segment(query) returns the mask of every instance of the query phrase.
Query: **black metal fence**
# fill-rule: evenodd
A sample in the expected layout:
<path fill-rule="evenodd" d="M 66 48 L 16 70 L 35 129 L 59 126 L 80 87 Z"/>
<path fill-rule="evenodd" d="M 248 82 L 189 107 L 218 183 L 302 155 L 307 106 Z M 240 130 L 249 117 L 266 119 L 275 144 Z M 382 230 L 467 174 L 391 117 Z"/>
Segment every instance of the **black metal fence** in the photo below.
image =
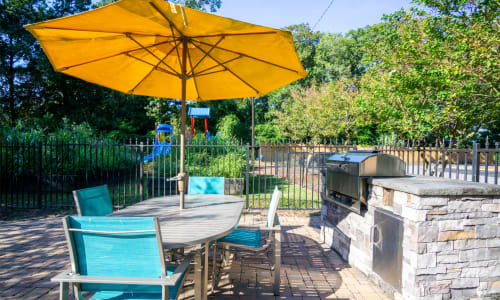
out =
<path fill-rule="evenodd" d="M 123 207 L 153 197 L 178 194 L 176 181 L 170 179 L 179 173 L 180 159 L 180 148 L 176 140 L 169 145 L 155 145 L 149 140 L 130 139 L 126 140 L 90 139 L 52 139 L 29 141 L 0 141 L 0 209 L 11 208 L 73 208 L 72 190 L 107 183 L 114 207 Z M 244 197 L 247 208 L 266 208 L 270 200 L 274 186 L 278 185 L 283 194 L 279 205 L 280 209 L 318 209 L 321 205 L 320 193 L 321 189 L 320 170 L 327 157 L 336 152 L 344 152 L 354 149 L 373 149 L 373 147 L 360 147 L 335 143 L 287 142 L 263 142 L 256 147 L 253 159 L 250 145 L 241 143 L 229 143 L 215 140 L 186 143 L 186 171 L 191 176 L 225 176 L 225 193 Z M 475 142 L 471 148 L 461 148 L 455 144 L 429 144 L 405 142 L 391 145 L 377 145 L 379 151 L 398 156 L 405 161 L 407 173 L 415 175 L 434 176 L 498 184 L 499 143 L 487 144 L 482 148 Z"/>
<path fill-rule="evenodd" d="M 406 174 L 413 175 L 443 177 L 445 178 L 477 182 L 499 184 L 499 162 L 500 142 L 489 143 L 487 139 L 483 148 L 480 143 L 472 142 L 470 147 L 461 147 L 461 143 L 458 139 L 457 141 L 446 141 L 431 143 L 408 141 L 391 144 L 381 145 L 377 147 L 379 151 L 397 156 L 406 162 Z"/>

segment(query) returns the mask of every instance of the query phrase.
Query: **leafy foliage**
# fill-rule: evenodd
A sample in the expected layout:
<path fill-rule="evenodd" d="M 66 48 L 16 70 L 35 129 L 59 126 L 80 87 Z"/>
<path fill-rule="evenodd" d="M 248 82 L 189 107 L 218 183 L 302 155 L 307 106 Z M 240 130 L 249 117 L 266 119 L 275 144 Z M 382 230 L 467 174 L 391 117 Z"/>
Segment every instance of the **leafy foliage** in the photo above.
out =
<path fill-rule="evenodd" d="M 387 131 L 407 138 L 422 139 L 430 134 L 440 140 L 445 137 L 455 138 L 469 138 L 475 135 L 479 129 L 491 126 L 499 116 L 500 106 L 498 86 L 499 82 L 499 58 L 497 50 L 500 45 L 499 27 L 490 14 L 491 10 L 481 6 L 489 3 L 487 1 L 475 3 L 474 9 L 470 10 L 468 5 L 475 2 L 460 2 L 449 1 L 438 4 L 444 15 L 431 15 L 419 10 L 401 11 L 387 17 L 387 22 L 384 27 L 384 39 L 368 45 L 373 50 L 370 54 L 372 66 L 363 78 L 362 87 L 367 106 L 371 107 L 378 123 Z M 498 9 L 494 15 L 498 16 Z"/>

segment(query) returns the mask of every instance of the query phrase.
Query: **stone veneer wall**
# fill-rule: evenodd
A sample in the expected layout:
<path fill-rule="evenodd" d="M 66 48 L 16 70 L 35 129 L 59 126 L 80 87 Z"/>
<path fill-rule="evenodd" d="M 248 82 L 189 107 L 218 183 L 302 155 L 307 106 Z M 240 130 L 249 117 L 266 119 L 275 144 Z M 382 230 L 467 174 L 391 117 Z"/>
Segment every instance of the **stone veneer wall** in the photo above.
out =
<path fill-rule="evenodd" d="M 459 299 L 463 298 L 484 299 L 500 299 L 500 186 L 422 177 L 411 178 L 373 179 L 369 187 L 368 210 L 361 215 L 351 212 L 323 199 L 321 238 L 353 266 L 359 269 L 386 290 L 394 294 L 394 299 Z M 370 230 L 374 222 L 374 208 L 382 208 L 402 217 L 404 222 L 402 274 L 402 284 L 401 293 L 397 292 L 372 271 L 372 244 L 370 240 Z"/>

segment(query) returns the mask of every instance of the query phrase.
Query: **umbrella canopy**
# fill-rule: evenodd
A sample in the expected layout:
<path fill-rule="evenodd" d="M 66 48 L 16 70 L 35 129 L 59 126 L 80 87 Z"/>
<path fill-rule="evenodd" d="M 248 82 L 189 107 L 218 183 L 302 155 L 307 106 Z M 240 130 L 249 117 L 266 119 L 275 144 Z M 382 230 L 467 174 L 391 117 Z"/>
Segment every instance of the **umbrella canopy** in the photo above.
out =
<path fill-rule="evenodd" d="M 295 50 L 291 32 L 246 23 L 179 6 L 160 0 L 122 0 L 109 5 L 75 15 L 25 26 L 37 38 L 55 70 L 100 85 L 130 94 L 180 99 L 182 103 L 181 114 L 181 176 L 184 181 L 185 100 L 200 101 L 261 96 L 307 75 L 302 66 Z M 181 207 L 183 207 L 184 191 L 181 187 Z"/>

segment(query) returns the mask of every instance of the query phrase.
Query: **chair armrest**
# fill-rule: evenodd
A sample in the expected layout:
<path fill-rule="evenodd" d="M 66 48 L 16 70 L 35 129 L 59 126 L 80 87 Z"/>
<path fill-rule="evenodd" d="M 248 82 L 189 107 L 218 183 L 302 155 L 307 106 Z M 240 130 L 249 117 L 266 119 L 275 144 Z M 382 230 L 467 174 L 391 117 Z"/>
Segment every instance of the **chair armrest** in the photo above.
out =
<path fill-rule="evenodd" d="M 50 279 L 53 282 L 87 283 L 121 284 L 142 285 L 149 285 L 172 286 L 176 285 L 178 281 L 190 265 L 191 259 L 193 258 L 193 254 L 189 254 L 185 259 L 175 270 L 173 274 L 164 278 L 155 278 L 133 277 L 104 276 L 90 276 L 73 274 L 70 268 Z"/>
<path fill-rule="evenodd" d="M 174 281 L 174 285 L 178 283 L 177 282 L 182 276 L 190 266 L 191 262 L 194 258 L 195 253 L 194 252 L 185 256 L 181 264 L 175 269 L 173 274 L 166 277 Z"/>

